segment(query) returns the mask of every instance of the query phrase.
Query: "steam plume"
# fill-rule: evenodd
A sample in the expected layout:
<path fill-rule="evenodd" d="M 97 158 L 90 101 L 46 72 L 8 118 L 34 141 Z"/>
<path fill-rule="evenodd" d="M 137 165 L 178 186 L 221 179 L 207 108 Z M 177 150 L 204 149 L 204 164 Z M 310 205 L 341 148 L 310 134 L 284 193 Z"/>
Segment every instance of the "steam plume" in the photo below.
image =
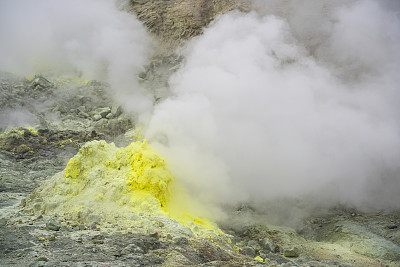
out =
<path fill-rule="evenodd" d="M 314 0 L 258 1 L 254 0 L 252 13 L 232 13 L 221 16 L 199 37 L 189 42 L 184 52 L 186 59 L 182 67 L 169 81 L 173 95 L 157 105 L 148 126 L 146 134 L 164 154 L 176 175 L 199 197 L 211 203 L 238 203 L 246 200 L 261 201 L 284 197 L 312 196 L 316 202 L 326 201 L 330 203 L 344 202 L 364 208 L 399 208 L 400 198 L 400 124 L 399 86 L 400 82 L 400 5 L 398 1 L 359 0 L 343 1 Z M 151 98 L 140 89 L 135 77 L 147 62 L 150 40 L 140 23 L 132 16 L 118 10 L 114 1 L 101 0 L 69 1 L 26 1 L 17 0 L 0 2 L 0 69 L 26 75 L 36 72 L 50 70 L 56 73 L 81 73 L 86 79 L 101 78 L 109 81 L 117 94 L 131 109 L 144 114 L 153 108 Z"/>
<path fill-rule="evenodd" d="M 137 75 L 147 62 L 150 52 L 151 40 L 141 23 L 133 15 L 120 11 L 114 0 L 54 1 L 50 0 L 30 1 L 15 0 L 17 1 L 0 1 L 0 70 L 7 71 L 21 75 L 31 75 L 39 73 L 47 74 L 52 73 L 58 75 L 63 74 L 80 76 L 84 79 L 96 79 L 106 81 L 110 83 L 120 101 L 131 102 L 126 106 L 135 111 L 142 112 L 151 110 L 152 100 L 137 84 Z"/>
<path fill-rule="evenodd" d="M 185 52 L 186 61 L 181 70 L 172 77 L 170 81 L 174 96 L 157 106 L 148 131 L 170 160 L 179 177 L 204 199 L 225 203 L 252 200 L 262 201 L 282 197 L 314 196 L 316 201 L 340 202 L 356 205 L 361 208 L 398 208 L 400 204 L 400 179 L 399 82 L 400 50 L 399 7 L 392 1 L 359 0 L 355 1 L 339 1 L 333 4 L 328 1 L 263 1 L 254 3 L 258 11 L 247 14 L 233 13 L 222 16 L 205 31 L 204 35 L 191 42 Z"/>

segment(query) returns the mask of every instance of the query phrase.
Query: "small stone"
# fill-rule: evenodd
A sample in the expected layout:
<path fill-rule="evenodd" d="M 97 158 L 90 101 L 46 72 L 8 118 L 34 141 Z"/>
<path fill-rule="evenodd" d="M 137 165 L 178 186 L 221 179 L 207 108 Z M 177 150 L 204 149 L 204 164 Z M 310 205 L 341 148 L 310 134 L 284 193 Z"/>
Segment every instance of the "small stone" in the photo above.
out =
<path fill-rule="evenodd" d="M 47 239 L 50 241 L 54 241 L 56 239 L 54 235 L 52 235 Z"/>
<path fill-rule="evenodd" d="M 46 241 L 45 237 L 39 237 L 38 240 L 41 241 Z"/>
<path fill-rule="evenodd" d="M 43 261 L 48 262 L 48 258 L 44 256 L 40 256 L 35 260 L 38 261 Z"/>
<path fill-rule="evenodd" d="M 42 208 L 42 203 L 35 203 L 33 206 L 33 210 L 37 212 L 41 210 Z"/>
<path fill-rule="evenodd" d="M 24 256 L 23 255 L 22 253 L 19 253 L 15 256 L 20 257 Z"/>
<path fill-rule="evenodd" d="M 122 107 L 119 105 L 113 105 L 111 111 L 111 112 L 113 116 L 113 117 L 117 117 L 121 115 L 122 113 Z"/>
<path fill-rule="evenodd" d="M 160 233 L 160 232 L 156 230 L 157 231 L 152 232 L 154 233 L 149 234 L 149 236 L 154 238 L 159 239 Z"/>
<path fill-rule="evenodd" d="M 391 224 L 387 226 L 387 228 L 393 230 L 391 229 L 395 229 L 399 227 L 395 224 Z"/>
<path fill-rule="evenodd" d="M 72 228 L 70 226 L 62 225 L 60 229 L 60 231 L 67 232 L 73 231 L 72 230 Z"/>
<path fill-rule="evenodd" d="M 147 75 L 145 72 L 140 72 L 142 73 L 139 73 L 138 77 L 141 79 L 145 79 Z"/>
<path fill-rule="evenodd" d="M 255 250 L 251 247 L 247 246 L 243 248 L 242 251 L 243 251 L 245 255 L 247 255 L 251 257 L 255 257 L 256 255 Z"/>
<path fill-rule="evenodd" d="M 92 238 L 92 242 L 95 244 L 103 244 L 104 242 L 104 236 L 102 235 L 97 235 Z"/>
<path fill-rule="evenodd" d="M 284 256 L 287 257 L 299 257 L 300 253 L 300 249 L 296 247 L 292 247 L 294 248 L 284 248 L 283 253 Z"/>
<path fill-rule="evenodd" d="M 107 125 L 108 121 L 107 119 L 103 118 L 101 118 L 101 119 L 95 122 L 93 126 L 97 128 L 101 128 Z"/>
<path fill-rule="evenodd" d="M 259 248 L 260 248 L 260 246 L 258 242 L 254 240 L 250 240 L 247 245 L 250 247 L 251 247 L 256 250 Z"/>
<path fill-rule="evenodd" d="M 81 106 L 76 109 L 79 110 L 81 112 L 86 112 L 86 107 L 85 106 Z"/>
<path fill-rule="evenodd" d="M 102 119 L 102 116 L 98 114 L 96 114 L 93 116 L 93 120 L 96 121 L 100 121 L 98 120 Z"/>
<path fill-rule="evenodd" d="M 16 148 L 16 152 L 19 154 L 23 154 L 29 152 L 31 149 L 27 146 L 24 144 L 21 145 Z"/>
<path fill-rule="evenodd" d="M 90 224 L 98 224 L 101 220 L 101 216 L 94 214 L 89 214 L 87 218 L 87 222 Z"/>
<path fill-rule="evenodd" d="M 96 230 L 97 228 L 97 223 L 95 222 L 91 224 L 90 224 L 89 228 L 92 230 Z"/>
<path fill-rule="evenodd" d="M 95 113 L 99 115 L 103 118 L 107 118 L 106 117 L 110 112 L 111 114 L 111 109 L 109 107 L 105 107 L 103 108 L 99 108 L 95 110 Z"/>
<path fill-rule="evenodd" d="M 7 224 L 7 219 L 5 218 L 1 218 L 0 221 L 0 226 L 6 226 Z"/>
<path fill-rule="evenodd" d="M 265 250 L 267 251 L 274 252 L 275 250 L 275 245 L 272 240 L 268 238 L 264 238 L 260 243 L 261 243 L 261 247 Z"/>
<path fill-rule="evenodd" d="M 52 221 L 51 221 L 46 224 L 46 228 L 49 230 L 55 231 L 59 231 L 61 227 L 61 226 L 58 222 Z"/>
<path fill-rule="evenodd" d="M 135 244 L 130 244 L 128 245 L 124 248 L 122 249 L 121 254 L 123 255 L 132 254 L 130 253 L 137 254 L 142 254 L 144 253 L 143 249 L 138 246 Z"/>
<path fill-rule="evenodd" d="M 180 246 L 183 245 L 188 245 L 189 243 L 188 239 L 185 237 L 176 237 L 171 240 L 175 243 L 175 244 Z"/>
<path fill-rule="evenodd" d="M 83 118 L 89 118 L 90 116 L 85 112 L 81 112 L 83 111 L 79 112 L 79 114 L 78 115 Z"/>
<path fill-rule="evenodd" d="M 112 113 L 108 113 L 110 114 L 107 114 L 106 118 L 109 119 L 113 118 L 113 114 Z"/>

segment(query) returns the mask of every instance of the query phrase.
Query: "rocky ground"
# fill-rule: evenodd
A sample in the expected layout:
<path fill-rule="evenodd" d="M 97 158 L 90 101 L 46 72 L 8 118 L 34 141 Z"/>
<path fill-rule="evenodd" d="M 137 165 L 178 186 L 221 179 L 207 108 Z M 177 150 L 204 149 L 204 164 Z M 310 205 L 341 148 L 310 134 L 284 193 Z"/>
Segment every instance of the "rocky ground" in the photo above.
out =
<path fill-rule="evenodd" d="M 23 205 L 32 197 L 32 193 L 40 184 L 65 168 L 67 162 L 85 142 L 93 140 L 115 141 L 123 146 L 132 141 L 135 124 L 131 115 L 125 114 L 122 107 L 112 103 L 107 95 L 107 85 L 96 81 L 84 82 L 67 80 L 61 81 L 40 76 L 29 79 L 2 74 L 1 85 L 2 134 L 0 140 L 0 266 L 222 266 L 400 266 L 400 214 L 366 214 L 343 207 L 327 210 L 298 222 L 294 226 L 289 221 L 284 224 L 293 226 L 272 225 L 262 219 L 263 212 L 249 206 L 231 208 L 230 219 L 219 224 L 230 241 L 225 241 L 219 237 L 212 238 L 198 237 L 187 228 L 175 225 L 170 229 L 163 223 L 141 214 L 140 220 L 151 225 L 128 228 L 117 224 L 101 225 L 96 222 L 85 223 L 63 216 L 24 212 Z M 12 117 L 4 116 L 22 110 L 36 125 L 21 127 L 12 127 Z M 34 198 L 33 208 L 43 205 L 42 200 Z"/>
<path fill-rule="evenodd" d="M 65 169 L 68 160 L 76 154 L 81 146 L 90 140 L 105 140 L 124 147 L 137 137 L 135 115 L 126 113 L 123 108 L 113 101 L 107 84 L 97 81 L 82 81 L 78 78 L 45 76 L 19 77 L 6 73 L 0 73 L 0 266 L 316 266 L 400 266 L 400 212 L 384 213 L 364 213 L 344 206 L 327 208 L 293 222 L 291 217 L 278 221 L 271 220 L 275 215 L 248 205 L 228 208 L 228 219 L 218 223 L 225 235 L 196 236 L 189 229 L 174 222 L 160 220 L 144 214 L 138 214 L 136 218 L 143 223 L 134 228 L 121 225 L 117 221 L 109 224 L 102 224 L 96 221 L 85 222 L 63 215 L 37 214 L 45 203 L 33 193 L 39 185 Z M 160 28 L 161 40 L 169 40 L 175 47 L 180 38 L 187 39 L 201 33 L 201 29 L 217 15 L 233 8 L 246 8 L 242 1 L 192 1 L 196 4 L 192 6 L 190 1 L 132 1 L 132 9 L 155 35 Z M 139 74 L 138 80 L 153 93 L 155 103 L 169 92 L 158 88 L 167 88 L 168 76 L 178 68 L 182 58 L 172 53 L 167 53 L 152 62 L 143 73 Z M 164 11 L 159 18 L 154 15 L 153 9 L 161 6 Z M 33 211 L 28 213 L 24 207 L 27 202 L 32 202 Z M 168 34 L 161 26 L 166 28 L 175 25 Z"/>

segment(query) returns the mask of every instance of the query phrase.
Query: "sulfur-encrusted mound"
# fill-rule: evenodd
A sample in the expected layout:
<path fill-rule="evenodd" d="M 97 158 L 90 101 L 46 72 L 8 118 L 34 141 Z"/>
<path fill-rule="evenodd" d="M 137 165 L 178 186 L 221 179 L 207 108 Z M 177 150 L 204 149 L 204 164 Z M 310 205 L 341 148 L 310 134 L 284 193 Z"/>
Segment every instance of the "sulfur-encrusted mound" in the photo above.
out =
<path fill-rule="evenodd" d="M 56 193 L 63 195 L 70 195 L 71 193 L 77 197 L 82 196 L 98 202 L 115 202 L 121 206 L 126 206 L 132 209 L 143 212 L 148 211 L 154 213 L 166 212 L 168 203 L 170 196 L 170 184 L 174 180 L 171 173 L 167 170 L 165 160 L 152 149 L 145 141 L 133 143 L 125 148 L 118 148 L 113 144 L 108 144 L 104 141 L 96 141 L 88 143 L 80 149 L 79 153 L 69 161 L 65 170 L 65 182 L 57 185 Z"/>
<path fill-rule="evenodd" d="M 92 141 L 85 144 L 79 151 L 77 155 L 70 159 L 64 172 L 58 173 L 51 179 L 43 184 L 30 196 L 25 200 L 26 210 L 44 214 L 56 214 L 73 218 L 84 223 L 101 222 L 117 223 L 128 227 L 132 227 L 143 222 L 142 217 L 175 219 L 182 225 L 189 227 L 195 234 L 202 234 L 206 232 L 221 233 L 215 225 L 207 220 L 198 216 L 201 206 L 188 196 L 168 169 L 165 159 L 154 150 L 146 141 L 140 142 L 135 142 L 124 148 L 117 148 L 114 144 L 103 141 Z"/>

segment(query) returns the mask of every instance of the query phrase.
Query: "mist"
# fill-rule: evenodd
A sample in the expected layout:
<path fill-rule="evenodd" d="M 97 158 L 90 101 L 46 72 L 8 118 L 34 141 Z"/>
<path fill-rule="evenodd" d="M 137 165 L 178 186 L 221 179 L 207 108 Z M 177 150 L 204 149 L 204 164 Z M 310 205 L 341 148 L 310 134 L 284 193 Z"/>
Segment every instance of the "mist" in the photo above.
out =
<path fill-rule="evenodd" d="M 400 207 L 400 92 L 400 6 L 398 1 L 359 0 L 343 1 L 286 0 L 252 1 L 252 11 L 248 13 L 233 12 L 220 16 L 199 36 L 186 43 L 184 48 L 176 51 L 186 57 L 181 67 L 169 80 L 171 95 L 153 107 L 153 97 L 142 88 L 136 78 L 153 55 L 153 41 L 141 23 L 132 14 L 124 13 L 113 0 L 29 1 L 0 1 L 0 70 L 25 76 L 41 73 L 49 75 L 74 75 L 86 80 L 97 79 L 110 83 L 112 94 L 129 111 L 133 111 L 149 119 L 143 130 L 149 141 L 165 156 L 173 172 L 189 191 L 203 202 L 216 206 L 249 202 L 261 204 L 279 199 L 307 199 L 308 203 L 332 205 L 345 204 L 368 210 L 395 209 Z"/>
<path fill-rule="evenodd" d="M 137 76 L 147 63 L 152 52 L 152 40 L 141 23 L 131 14 L 121 11 L 120 7 L 125 1 L 101 0 L 83 0 L 62 1 L 42 0 L 36 1 L 12 0 L 14 1 L 0 1 L 0 70 L 10 72 L 22 76 L 31 76 L 39 73 L 49 76 L 55 76 L 66 75 L 78 77 L 85 81 L 94 79 L 108 82 L 113 90 L 112 94 L 131 111 L 142 113 L 151 111 L 153 102 L 152 97 L 137 83 Z"/>
<path fill-rule="evenodd" d="M 156 107 L 146 134 L 164 154 L 178 177 L 191 191 L 205 202 L 224 204 L 233 204 L 247 201 L 262 203 L 280 198 L 308 198 L 315 204 L 344 204 L 367 210 L 395 209 L 400 207 L 400 134 L 399 127 L 400 117 L 399 100 L 400 32 L 399 5 L 394 1 L 359 0 L 355 1 L 291 1 L 254 1 L 254 11 L 245 14 L 233 12 L 217 18 L 202 35 L 189 43 L 183 53 L 186 58 L 182 68 L 169 80 L 173 96 L 165 100 Z"/>

